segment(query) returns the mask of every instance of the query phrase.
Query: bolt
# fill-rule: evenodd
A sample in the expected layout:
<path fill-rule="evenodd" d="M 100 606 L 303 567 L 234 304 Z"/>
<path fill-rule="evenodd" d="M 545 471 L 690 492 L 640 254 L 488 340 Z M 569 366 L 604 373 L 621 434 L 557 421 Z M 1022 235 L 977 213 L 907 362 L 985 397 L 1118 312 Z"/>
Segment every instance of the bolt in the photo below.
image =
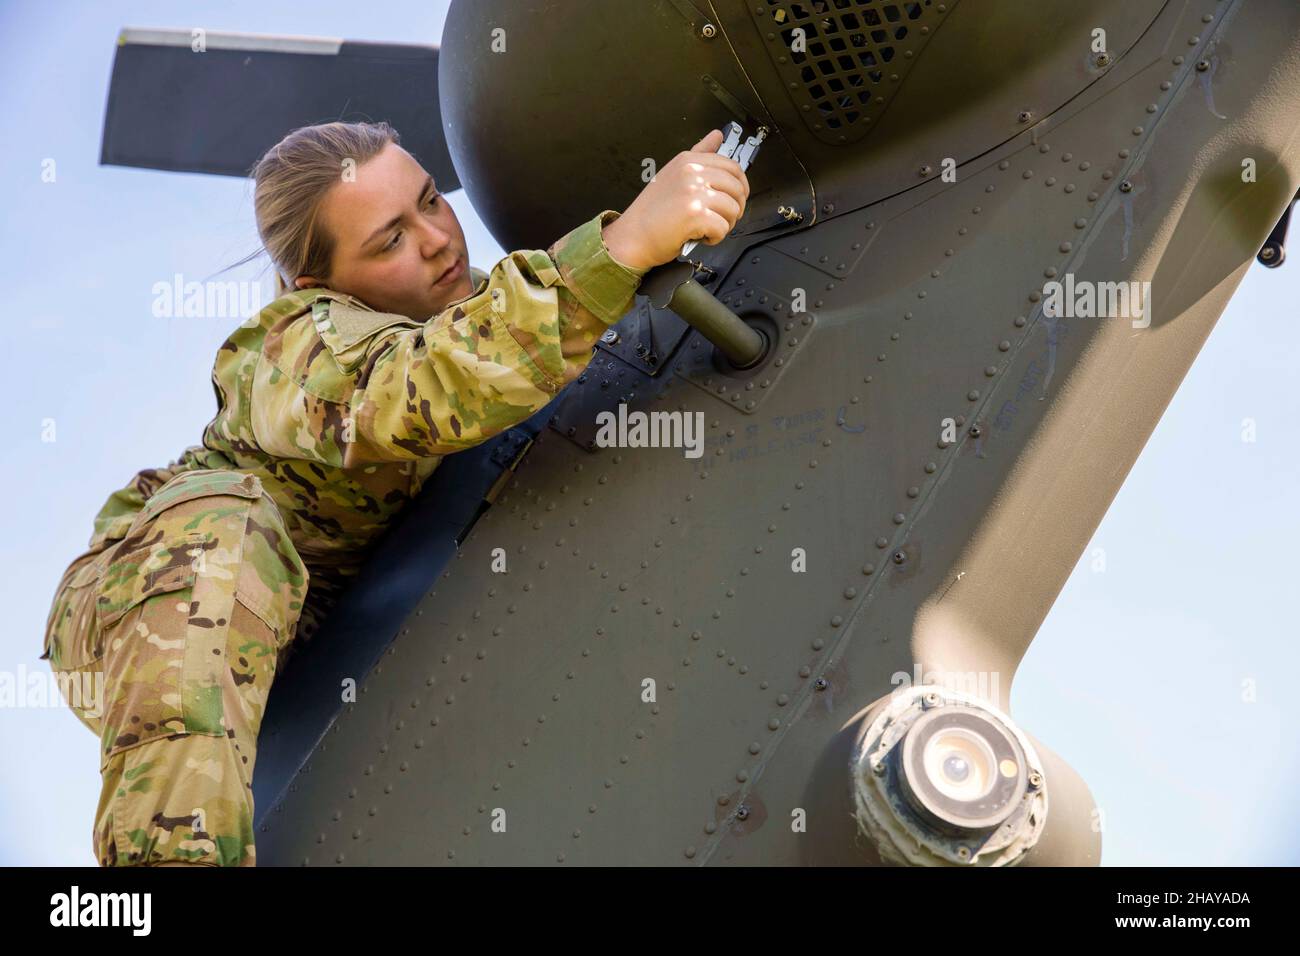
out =
<path fill-rule="evenodd" d="M 1042 784 L 1043 780 L 1041 774 L 1037 771 L 1031 771 L 1028 776 L 1028 782 L 1030 786 L 1035 789 L 1039 788 Z"/>
<path fill-rule="evenodd" d="M 717 33 L 717 29 L 715 25 L 711 23 L 706 23 L 701 30 L 701 36 L 706 39 L 712 39 Z"/>
<path fill-rule="evenodd" d="M 1020 112 L 1018 115 L 1019 122 L 1024 123 L 1029 121 L 1033 116 L 1032 111 L 1025 110 Z"/>
<path fill-rule="evenodd" d="M 617 331 L 613 329 L 608 329 L 601 337 L 602 341 L 608 344 L 614 344 L 619 341 L 619 337 Z"/>
<path fill-rule="evenodd" d="M 815 689 L 818 691 L 824 691 L 829 685 L 825 678 L 818 678 L 815 683 Z"/>
<path fill-rule="evenodd" d="M 1132 182 L 1125 180 L 1119 184 L 1119 190 L 1124 193 L 1128 193 L 1132 191 L 1133 187 Z"/>
<path fill-rule="evenodd" d="M 1109 65 L 1111 61 L 1111 57 L 1109 53 L 1103 52 L 1097 55 L 1094 62 L 1097 67 L 1104 67 Z"/>
<path fill-rule="evenodd" d="M 980 426 L 976 425 L 972 425 L 969 431 L 970 435 L 975 438 L 979 438 L 982 433 Z"/>
<path fill-rule="evenodd" d="M 741 804 L 736 811 L 736 818 L 742 821 L 747 819 L 750 814 L 750 810 L 747 805 Z"/>
<path fill-rule="evenodd" d="M 894 553 L 892 558 L 894 563 L 897 565 L 902 565 L 906 560 L 906 554 L 900 550 Z"/>
<path fill-rule="evenodd" d="M 1265 260 L 1272 260 L 1276 254 L 1274 247 L 1270 246 L 1265 246 L 1260 253 L 1260 257 Z"/>
<path fill-rule="evenodd" d="M 1208 60 L 1203 59 L 1198 61 L 1195 68 L 1199 72 L 1205 72 L 1209 70 L 1210 65 Z"/>

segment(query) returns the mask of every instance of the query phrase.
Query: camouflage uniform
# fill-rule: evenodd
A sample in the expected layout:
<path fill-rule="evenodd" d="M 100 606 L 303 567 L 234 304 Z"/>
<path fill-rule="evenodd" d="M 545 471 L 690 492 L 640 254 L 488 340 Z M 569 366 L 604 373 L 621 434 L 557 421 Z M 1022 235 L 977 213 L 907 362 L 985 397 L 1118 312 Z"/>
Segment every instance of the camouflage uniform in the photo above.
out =
<path fill-rule="evenodd" d="M 475 292 L 424 322 L 375 311 L 353 297 L 318 288 L 286 293 L 243 323 L 220 347 L 212 375 L 219 409 L 202 440 L 165 469 L 145 469 L 108 499 L 96 518 L 89 549 L 71 563 L 60 582 L 47 620 L 44 655 L 58 674 L 104 673 L 106 694 L 100 709 L 69 699 L 74 713 L 100 737 L 103 785 L 94 834 L 95 854 L 102 866 L 179 860 L 225 866 L 254 864 L 252 779 L 257 735 L 270 686 L 292 647 L 309 640 L 374 541 L 435 470 L 442 456 L 478 444 L 541 409 L 586 367 L 598 336 L 626 312 L 643 273 L 613 260 L 599 231 L 619 214 L 608 209 L 543 250 L 514 251 L 486 273 L 471 269 Z"/>

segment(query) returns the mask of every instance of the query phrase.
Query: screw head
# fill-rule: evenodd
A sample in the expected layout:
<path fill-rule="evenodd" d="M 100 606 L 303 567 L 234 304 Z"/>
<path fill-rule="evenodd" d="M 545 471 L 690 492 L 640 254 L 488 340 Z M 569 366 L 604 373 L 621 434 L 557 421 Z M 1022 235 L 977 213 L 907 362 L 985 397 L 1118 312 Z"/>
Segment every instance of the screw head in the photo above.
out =
<path fill-rule="evenodd" d="M 1128 193 L 1132 191 L 1133 187 L 1131 182 L 1127 180 L 1123 180 L 1119 185 L 1119 190 L 1124 193 Z"/>

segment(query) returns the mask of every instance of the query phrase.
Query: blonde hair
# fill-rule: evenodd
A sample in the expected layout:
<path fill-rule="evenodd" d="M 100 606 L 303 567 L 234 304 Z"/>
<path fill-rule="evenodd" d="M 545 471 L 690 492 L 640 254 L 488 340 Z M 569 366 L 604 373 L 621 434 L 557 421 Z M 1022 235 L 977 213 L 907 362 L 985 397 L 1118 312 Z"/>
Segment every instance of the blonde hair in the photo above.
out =
<path fill-rule="evenodd" d="M 330 187 L 344 178 L 344 174 L 379 154 L 388 143 L 400 144 L 398 132 L 386 122 L 332 122 L 296 128 L 268 150 L 250 172 L 255 185 L 254 206 L 259 237 L 277 272 L 277 296 L 293 289 L 296 277 L 310 275 L 323 280 L 329 273 L 334 247 L 334 236 L 317 224 L 322 200 Z M 246 262 L 260 254 L 260 249 L 238 263 Z"/>

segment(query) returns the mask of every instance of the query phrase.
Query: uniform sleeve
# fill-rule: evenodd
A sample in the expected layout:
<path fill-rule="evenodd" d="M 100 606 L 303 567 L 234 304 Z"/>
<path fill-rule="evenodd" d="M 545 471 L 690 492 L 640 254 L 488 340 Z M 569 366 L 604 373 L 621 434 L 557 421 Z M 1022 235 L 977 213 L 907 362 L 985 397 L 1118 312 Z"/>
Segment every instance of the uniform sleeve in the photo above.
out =
<path fill-rule="evenodd" d="M 256 376 L 251 404 L 252 432 L 264 452 L 281 457 L 303 458 L 345 468 L 439 456 L 479 444 L 540 410 L 586 367 L 599 334 L 626 314 L 644 272 L 618 262 L 605 246 L 600 230 L 620 215 L 608 209 L 559 239 L 547 250 L 514 251 L 496 263 L 472 295 L 422 323 L 389 314 L 357 311 L 332 303 L 314 319 L 308 315 L 280 341 L 263 349 L 268 368 Z"/>

